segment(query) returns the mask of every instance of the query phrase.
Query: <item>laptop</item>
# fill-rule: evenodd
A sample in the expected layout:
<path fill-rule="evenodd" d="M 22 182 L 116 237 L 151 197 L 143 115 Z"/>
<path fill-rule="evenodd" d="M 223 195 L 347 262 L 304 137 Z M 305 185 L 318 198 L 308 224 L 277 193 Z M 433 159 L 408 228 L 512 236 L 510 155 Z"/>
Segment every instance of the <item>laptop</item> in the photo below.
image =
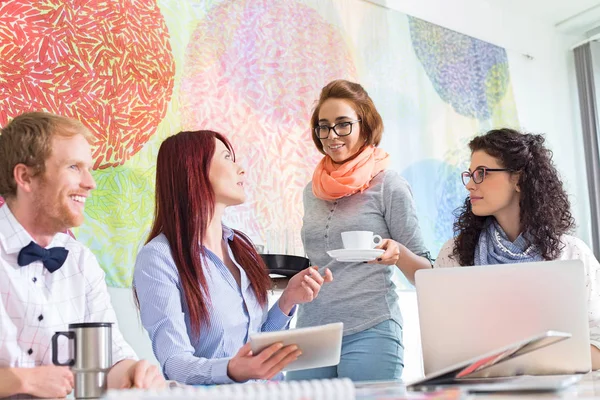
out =
<path fill-rule="evenodd" d="M 460 385 L 463 390 L 474 392 L 529 391 L 555 391 L 563 389 L 577 382 L 582 375 L 559 376 L 494 378 L 471 378 L 479 372 L 544 348 L 558 343 L 571 337 L 568 333 L 552 331 L 548 331 L 511 344 L 465 361 L 428 375 L 414 382 L 407 384 L 407 390 L 429 391 L 442 389 L 448 386 Z"/>
<path fill-rule="evenodd" d="M 445 369 L 458 363 L 506 346 L 545 331 L 551 330 L 571 333 L 571 338 L 556 344 L 478 372 L 474 377 L 494 377 L 524 375 L 549 375 L 587 373 L 591 368 L 591 364 L 587 296 L 583 263 L 579 260 L 571 260 L 471 267 L 441 268 L 417 271 L 415 278 L 425 375 Z"/>

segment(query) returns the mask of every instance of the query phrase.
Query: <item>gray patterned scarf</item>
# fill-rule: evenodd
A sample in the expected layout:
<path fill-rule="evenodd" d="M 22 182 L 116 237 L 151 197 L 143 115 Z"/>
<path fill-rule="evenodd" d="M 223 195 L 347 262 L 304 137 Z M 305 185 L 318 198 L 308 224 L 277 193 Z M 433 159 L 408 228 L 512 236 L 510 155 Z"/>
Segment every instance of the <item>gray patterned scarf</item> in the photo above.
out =
<path fill-rule="evenodd" d="M 521 234 L 517 238 L 514 242 L 511 242 L 504 231 L 493 217 L 489 217 L 486 222 L 480 235 L 478 243 L 475 250 L 474 261 L 474 265 L 483 265 L 502 264 L 532 262 L 544 260 L 535 247 Z"/>

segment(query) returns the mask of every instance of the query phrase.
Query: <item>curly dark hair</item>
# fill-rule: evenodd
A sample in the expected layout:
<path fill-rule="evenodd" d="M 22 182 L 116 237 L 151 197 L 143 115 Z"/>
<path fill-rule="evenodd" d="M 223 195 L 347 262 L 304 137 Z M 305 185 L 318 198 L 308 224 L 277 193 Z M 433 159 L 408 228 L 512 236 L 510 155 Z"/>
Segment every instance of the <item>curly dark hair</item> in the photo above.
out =
<path fill-rule="evenodd" d="M 503 167 L 515 172 L 520 172 L 518 184 L 521 191 L 520 202 L 520 218 L 522 231 L 527 233 L 526 237 L 538 250 L 545 260 L 552 260 L 558 258 L 563 246 L 560 241 L 562 235 L 571 231 L 575 225 L 570 209 L 570 203 L 557 170 L 552 160 L 552 152 L 544 146 L 545 139 L 542 135 L 522 133 L 512 129 L 505 128 L 492 130 L 481 136 L 476 137 L 468 144 L 472 152 L 481 150 L 498 160 Z M 458 260 L 461 266 L 469 266 L 474 264 L 474 253 L 487 216 L 477 216 L 472 212 L 469 197 L 467 197 L 462 207 L 455 210 L 454 232 L 455 236 L 452 257 Z"/>

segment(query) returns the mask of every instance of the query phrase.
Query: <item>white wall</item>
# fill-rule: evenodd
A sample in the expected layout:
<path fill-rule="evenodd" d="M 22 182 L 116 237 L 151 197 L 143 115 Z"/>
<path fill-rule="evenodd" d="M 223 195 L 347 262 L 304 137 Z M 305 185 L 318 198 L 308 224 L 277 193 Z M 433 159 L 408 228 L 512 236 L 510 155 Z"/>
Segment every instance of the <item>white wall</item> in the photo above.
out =
<path fill-rule="evenodd" d="M 525 15 L 518 15 L 512 10 L 504 10 L 483 0 L 368 0 L 374 3 L 417 17 L 505 48 L 508 54 L 510 71 L 519 120 L 523 129 L 537 133 L 545 133 L 550 147 L 554 152 L 556 162 L 570 194 L 574 213 L 578 226 L 577 235 L 589 244 L 591 239 L 591 231 L 589 219 L 589 204 L 584 160 L 582 156 L 583 148 L 579 118 L 573 56 L 570 47 L 585 38 L 559 34 L 551 24 L 545 24 Z"/>
<path fill-rule="evenodd" d="M 138 311 L 133 298 L 133 293 L 131 288 L 118 288 L 110 287 L 108 288 L 112 303 L 116 313 L 120 331 L 121 331 L 125 339 L 132 347 L 140 359 L 145 359 L 156 365 L 160 365 L 153 354 L 151 342 L 146 331 L 143 327 L 140 320 Z"/>

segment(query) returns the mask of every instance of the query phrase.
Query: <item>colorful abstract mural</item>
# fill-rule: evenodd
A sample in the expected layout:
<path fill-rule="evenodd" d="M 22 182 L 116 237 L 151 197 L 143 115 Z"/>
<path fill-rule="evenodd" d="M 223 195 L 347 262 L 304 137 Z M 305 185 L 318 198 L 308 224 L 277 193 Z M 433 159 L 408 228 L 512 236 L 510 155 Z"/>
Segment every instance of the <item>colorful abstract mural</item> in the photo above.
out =
<path fill-rule="evenodd" d="M 412 46 L 419 61 L 436 92 L 443 101 L 451 106 L 456 113 L 470 119 L 482 122 L 482 128 L 486 127 L 488 120 L 493 125 L 517 126 L 518 122 L 511 90 L 508 60 L 505 49 L 413 17 L 408 17 Z M 456 136 L 454 144 L 447 147 L 441 157 L 421 160 L 411 164 L 403 169 L 403 174 L 410 184 L 416 199 L 421 225 L 429 247 L 435 255 L 444 242 L 453 236 L 454 210 L 461 205 L 467 195 L 464 187 L 458 178 L 461 171 L 466 170 L 470 156 L 468 142 L 475 132 L 466 131 L 467 135 Z"/>
<path fill-rule="evenodd" d="M 494 109 L 504 97 L 509 85 L 509 75 L 506 51 L 502 48 L 441 27 L 413 17 L 409 17 L 410 31 L 413 46 L 416 54 L 438 94 L 444 101 L 452 105 L 453 109 L 461 115 L 482 120 L 490 119 Z"/>
<path fill-rule="evenodd" d="M 264 244 L 267 232 L 288 232 L 301 226 L 302 210 L 302 190 L 311 177 L 312 170 L 321 158 L 312 141 L 308 122 L 315 97 L 326 83 L 336 78 L 357 79 L 355 67 L 346 44 L 337 29 L 321 17 L 314 9 L 294 1 L 274 2 L 269 0 L 249 1 L 230 0 L 215 6 L 195 28 L 187 49 L 180 93 L 182 125 L 184 129 L 203 127 L 226 133 L 234 146 L 239 159 L 246 169 L 248 200 L 227 216 L 227 221 L 235 226 L 243 226 L 247 234 Z M 320 62 L 324 53 L 335 62 L 315 69 L 314 64 Z M 272 206 L 275 198 L 278 206 Z"/>
<path fill-rule="evenodd" d="M 82 120 L 95 136 L 93 155 L 95 169 L 121 165 L 138 152 L 153 134 L 164 116 L 172 93 L 175 65 L 169 44 L 167 28 L 155 1 L 47 1 L 22 1 L 3 2 L 0 6 L 0 77 L 0 125 L 6 124 L 9 116 L 32 110 L 46 110 Z"/>
<path fill-rule="evenodd" d="M 351 7 L 343 0 L 293 0 L 277 2 L 265 0 L 148 0 L 32 1 L 18 0 L 0 3 L 0 126 L 24 111 L 44 110 L 79 119 L 93 132 L 94 176 L 98 186 L 86 204 L 86 222 L 73 233 L 94 251 L 106 273 L 109 286 L 129 287 L 136 254 L 145 239 L 152 221 L 156 155 L 162 139 L 181 130 L 210 129 L 224 133 L 233 143 L 239 161 L 246 170 L 247 203 L 229 210 L 226 223 L 246 232 L 256 243 L 272 246 L 273 236 L 291 236 L 296 254 L 302 252 L 299 236 L 303 212 L 302 191 L 320 158 L 311 140 L 309 118 L 322 86 L 334 79 L 343 78 L 363 83 L 383 115 L 387 129 L 382 146 L 393 156 L 392 168 L 402 172 L 412 187 L 425 239 L 433 254 L 452 234 L 453 211 L 466 195 L 457 174 L 468 160 L 467 139 L 496 124 L 518 125 L 505 50 L 501 48 L 400 13 L 355 0 Z"/>

